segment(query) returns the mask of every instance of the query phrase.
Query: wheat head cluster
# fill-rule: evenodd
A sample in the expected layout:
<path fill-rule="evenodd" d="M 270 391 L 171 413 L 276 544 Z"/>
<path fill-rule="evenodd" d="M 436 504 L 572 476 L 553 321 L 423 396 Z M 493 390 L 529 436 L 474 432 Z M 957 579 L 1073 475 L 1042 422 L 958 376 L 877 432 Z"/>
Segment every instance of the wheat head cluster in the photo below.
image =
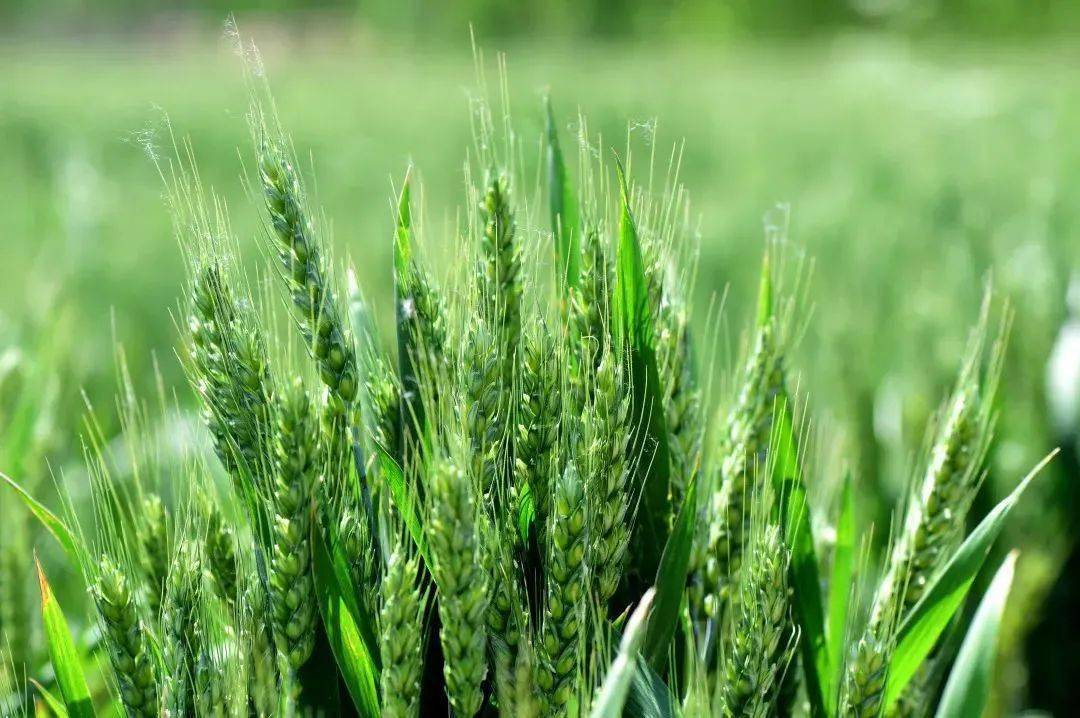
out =
<path fill-rule="evenodd" d="M 690 321 L 696 234 L 685 192 L 671 173 L 661 189 L 633 183 L 634 169 L 578 122 L 573 153 L 559 145 L 565 131 L 548 103 L 535 192 L 521 170 L 521 142 L 484 102 L 473 108 L 477 139 L 466 164 L 466 208 L 444 238 L 422 222 L 415 173 L 407 173 L 394 198 L 393 300 L 366 296 L 334 252 L 292 145 L 266 96 L 255 90 L 249 115 L 255 155 L 248 174 L 262 210 L 266 273 L 253 280 L 244 269 L 226 207 L 202 186 L 189 155 L 165 164 L 162 173 L 189 274 L 179 312 L 183 362 L 199 405 L 207 450 L 164 462 L 144 430 L 155 407 L 122 392 L 120 403 L 134 478 L 117 478 L 112 450 L 88 422 L 92 521 L 53 514 L 23 492 L 21 497 L 57 538 L 89 588 L 114 714 L 133 716 L 359 715 L 364 716 L 860 716 L 979 715 L 995 650 L 994 635 L 1016 556 L 1008 557 L 981 598 L 972 587 L 1006 516 L 1030 477 L 970 531 L 969 510 L 984 473 L 1008 319 L 992 320 L 991 301 L 975 308 L 967 357 L 929 435 L 889 534 L 887 554 L 871 557 L 855 508 L 857 477 L 846 476 L 829 502 L 818 502 L 805 410 L 800 408 L 788 357 L 805 315 L 783 237 L 765 238 L 759 297 L 730 378 L 713 377 L 708 321 Z M 42 614 L 57 683 L 39 689 L 59 714 L 97 715 L 49 583 L 41 573 Z M 975 617 L 962 620 L 963 605 L 977 602 Z M 429 261 L 441 242 L 448 262 Z"/>

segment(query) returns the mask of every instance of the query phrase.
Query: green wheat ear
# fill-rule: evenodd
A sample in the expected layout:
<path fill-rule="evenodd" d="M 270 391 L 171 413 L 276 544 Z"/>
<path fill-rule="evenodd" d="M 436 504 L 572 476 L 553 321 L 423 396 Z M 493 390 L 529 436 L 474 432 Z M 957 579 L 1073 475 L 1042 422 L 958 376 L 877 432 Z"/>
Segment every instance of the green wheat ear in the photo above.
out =
<path fill-rule="evenodd" d="M 752 542 L 740 580 L 738 602 L 730 640 L 721 670 L 721 714 L 725 716 L 771 715 L 777 712 L 783 679 L 793 657 L 798 639 L 792 622 L 790 590 L 787 577 L 789 553 L 776 525 L 768 525 L 758 530 L 760 534 Z"/>
<path fill-rule="evenodd" d="M 409 718 L 420 715 L 420 692 L 423 669 L 425 594 L 421 589 L 420 564 L 418 555 L 407 551 L 403 541 L 390 553 L 381 586 L 381 606 L 379 614 L 380 648 L 382 667 L 380 679 L 383 699 L 382 718 Z"/>
<path fill-rule="evenodd" d="M 867 631 L 857 642 L 847 663 L 841 693 L 839 715 L 845 718 L 877 718 L 882 715 L 885 688 L 888 675 L 888 665 L 892 652 L 891 636 L 878 637 Z"/>
<path fill-rule="evenodd" d="M 201 593 L 202 560 L 195 545 L 185 542 L 178 547 L 168 574 L 168 588 L 163 599 L 162 618 L 163 644 L 162 651 L 164 667 L 162 673 L 161 697 L 168 715 L 185 715 L 194 710 L 194 687 L 197 657 L 202 649 L 202 636 L 198 620 L 199 604 Z"/>
<path fill-rule="evenodd" d="M 248 482 L 257 491 L 266 492 L 271 421 L 269 405 L 272 395 L 268 356 L 261 330 L 251 311 L 237 299 L 222 259 L 214 258 L 198 269 L 191 289 L 189 326 L 191 365 L 189 369 L 192 383 L 202 401 L 204 417 L 213 439 L 217 454 L 242 495 L 249 491 Z"/>
<path fill-rule="evenodd" d="M 520 422 L 515 447 L 517 472 L 520 477 L 515 488 L 520 494 L 527 485 L 535 502 L 537 523 L 544 527 L 550 512 L 551 492 L 550 477 L 555 473 L 558 456 L 557 442 L 561 427 L 562 399 L 560 388 L 562 375 L 555 342 L 542 326 L 541 331 L 528 331 L 525 336 L 522 367 L 522 398 L 519 409 Z M 516 506 L 521 495 L 514 497 Z"/>
<path fill-rule="evenodd" d="M 540 714 L 540 703 L 537 691 L 534 658 L 534 647 L 527 637 L 519 645 L 515 657 L 508 651 L 501 651 L 496 656 L 496 694 L 499 705 L 499 715 L 521 718 L 538 718 Z"/>
<path fill-rule="evenodd" d="M 436 461 L 429 474 L 431 496 L 429 520 L 426 527 L 433 562 L 432 569 L 439 595 L 439 615 L 442 622 L 440 637 L 445 658 L 444 675 L 449 701 L 456 715 L 473 716 L 480 709 L 483 698 L 482 684 L 487 673 L 487 643 L 486 614 L 489 602 L 487 577 L 482 569 L 482 560 L 477 525 L 477 513 L 468 476 L 453 460 L 443 458 Z"/>
<path fill-rule="evenodd" d="M 238 573 L 235 532 L 227 523 L 219 508 L 208 500 L 205 550 L 209 566 L 220 597 L 230 603 L 235 602 L 237 595 Z"/>
<path fill-rule="evenodd" d="M 359 376 L 353 340 L 339 309 L 321 249 L 315 237 L 315 228 L 305 208 L 305 198 L 299 175 L 282 140 L 272 137 L 264 128 L 259 147 L 259 170 L 265 202 L 284 278 L 287 284 L 303 335 L 318 365 L 322 379 L 336 399 L 346 405 L 351 404 L 357 396 Z"/>
<path fill-rule="evenodd" d="M 276 452 L 275 501 L 276 512 L 273 523 L 273 550 L 270 568 L 271 599 L 274 619 L 274 638 L 283 670 L 290 676 L 305 663 L 313 650 L 316 614 L 311 566 L 310 539 L 313 515 L 313 492 L 319 465 L 317 452 L 318 420 L 304 386 L 297 380 L 282 397 L 278 411 L 278 440 Z"/>
<path fill-rule="evenodd" d="M 594 377 L 591 395 L 580 430 L 584 453 L 582 464 L 587 470 L 586 486 L 589 538 L 589 562 L 596 584 L 597 598 L 601 606 L 614 596 L 622 576 L 630 536 L 628 525 L 631 496 L 627 455 L 630 437 L 629 417 L 630 403 L 623 377 L 623 368 L 609 346 L 603 355 Z"/>
<path fill-rule="evenodd" d="M 492 172 L 480 206 L 482 229 L 480 245 L 481 267 L 481 283 L 480 292 L 485 317 L 495 329 L 498 340 L 498 353 L 501 360 L 504 385 L 509 386 L 513 379 L 512 367 L 520 345 L 521 327 L 521 253 L 516 240 L 516 227 L 510 203 L 508 181 L 504 174 Z"/>
<path fill-rule="evenodd" d="M 703 612 L 713 620 L 718 617 L 721 605 L 728 599 L 733 578 L 739 574 L 749 513 L 746 498 L 754 494 L 758 480 L 756 468 L 766 464 L 774 405 L 783 388 L 782 358 L 777 347 L 777 323 L 772 319 L 757 330 L 753 346 L 743 372 L 741 385 L 735 405 L 727 419 L 722 436 L 718 486 L 711 497 L 703 582 L 706 587 Z"/>
<path fill-rule="evenodd" d="M 111 663 L 120 688 L 120 696 L 128 715 L 134 718 L 151 718 L 158 715 L 158 695 L 151 649 L 145 625 L 139 617 L 134 595 L 125 575 L 107 555 L 102 555 L 99 566 L 99 573 L 92 590 L 95 604 L 103 622 L 105 639 Z"/>
<path fill-rule="evenodd" d="M 170 568 L 171 545 L 169 530 L 169 514 L 160 497 L 150 493 L 142 502 L 138 536 L 141 551 L 140 554 L 146 590 L 147 602 L 152 614 L 156 616 L 160 612 Z"/>
<path fill-rule="evenodd" d="M 573 681 L 582 657 L 584 634 L 586 593 L 585 559 L 587 550 L 585 494 L 577 468 L 571 462 L 563 472 L 556 485 L 548 534 L 549 538 L 545 569 L 547 578 L 545 607 L 539 651 L 540 663 L 537 680 L 548 713 L 560 713 L 578 690 Z"/>

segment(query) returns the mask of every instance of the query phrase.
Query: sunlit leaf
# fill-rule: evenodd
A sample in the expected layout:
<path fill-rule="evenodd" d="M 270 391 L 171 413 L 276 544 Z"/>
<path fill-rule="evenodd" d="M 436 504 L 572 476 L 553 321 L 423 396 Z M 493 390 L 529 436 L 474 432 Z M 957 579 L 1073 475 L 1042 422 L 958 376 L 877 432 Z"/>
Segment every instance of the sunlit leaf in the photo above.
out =
<path fill-rule="evenodd" d="M 95 715 L 81 660 L 63 613 L 55 597 L 39 562 L 35 562 L 41 595 L 41 609 L 46 645 L 67 714 L 73 718 L 91 718 Z"/>

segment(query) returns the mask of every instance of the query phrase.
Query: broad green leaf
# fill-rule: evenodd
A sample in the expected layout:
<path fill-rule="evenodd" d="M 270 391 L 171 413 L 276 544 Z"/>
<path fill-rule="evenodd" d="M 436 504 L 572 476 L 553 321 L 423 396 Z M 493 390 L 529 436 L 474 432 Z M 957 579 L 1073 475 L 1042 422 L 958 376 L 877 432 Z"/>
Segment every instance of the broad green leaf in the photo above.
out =
<path fill-rule="evenodd" d="M 646 636 L 643 655 L 653 669 L 662 672 L 667 662 L 669 646 L 679 621 L 695 531 L 695 520 L 697 516 L 697 476 L 695 475 L 687 489 L 685 500 L 663 551 L 655 586 L 656 594 Z"/>
<path fill-rule="evenodd" d="M 431 566 L 430 557 L 426 540 L 423 529 L 416 512 L 416 497 L 412 487 L 407 485 L 402 468 L 392 456 L 381 446 L 376 443 L 376 450 L 379 458 L 382 477 L 389 487 L 393 501 L 426 565 Z"/>
<path fill-rule="evenodd" d="M 781 397 L 775 407 L 772 437 L 770 441 L 773 485 L 780 499 L 780 511 L 785 541 L 791 553 L 789 573 L 793 588 L 795 615 L 800 627 L 799 646 L 807 694 L 813 715 L 827 715 L 825 697 L 831 694 L 829 660 L 818 566 L 811 526 L 807 494 L 801 468 L 791 406 L 786 397 Z"/>
<path fill-rule="evenodd" d="M 555 241 L 556 259 L 560 268 L 564 270 L 564 289 L 576 286 L 579 278 L 580 250 L 581 233 L 577 200 L 567 174 L 565 163 L 559 142 L 556 123 L 549 95 L 545 96 L 546 124 L 546 157 L 549 203 L 551 226 Z"/>
<path fill-rule="evenodd" d="M 845 632 L 848 616 L 854 565 L 856 554 L 856 528 L 853 483 L 852 477 L 849 471 L 845 476 L 840 502 L 840 512 L 836 523 L 835 540 L 829 585 L 827 634 L 828 640 L 828 665 L 833 670 L 831 686 L 839 686 L 840 674 L 844 660 Z M 835 712 L 835 703 L 838 691 L 830 691 L 827 695 L 831 714 Z"/>
<path fill-rule="evenodd" d="M 621 164 L 617 167 L 621 199 L 615 286 L 613 301 L 613 322 L 616 345 L 629 359 L 631 391 L 630 415 L 634 424 L 630 439 L 629 454 L 634 466 L 634 492 L 640 491 L 641 499 L 632 537 L 632 569 L 643 581 L 657 574 L 661 551 L 666 542 L 671 510 L 669 494 L 670 471 L 667 429 L 653 340 L 653 320 L 641 248 L 631 208 L 629 192 Z"/>
<path fill-rule="evenodd" d="M 312 534 L 315 585 L 319 608 L 326 635 L 341 675 L 357 710 L 363 718 L 378 718 L 380 713 L 377 687 L 378 679 L 378 646 L 375 641 L 370 618 L 362 612 L 351 585 L 340 580 L 338 561 L 327 546 L 321 532 L 317 528 Z"/>
<path fill-rule="evenodd" d="M 38 681 L 30 677 L 29 681 L 41 695 L 49 709 L 58 718 L 67 718 L 68 712 L 62 700 L 53 693 L 48 690 Z"/>
<path fill-rule="evenodd" d="M 1011 511 L 1034 478 L 1056 454 L 1056 450 L 1040 462 L 1018 485 L 1013 492 L 994 507 L 964 541 L 921 599 L 901 623 L 889 668 L 884 701 L 886 713 L 900 695 L 918 668 L 930 653 L 942 633 L 962 605 L 965 598 Z"/>
<path fill-rule="evenodd" d="M 5 474 L 0 471 L 0 477 L 16 492 L 23 502 L 40 522 L 58 541 L 74 567 L 85 574 L 83 553 L 81 544 L 63 521 L 41 503 L 35 499 L 16 482 Z"/>
<path fill-rule="evenodd" d="M 1012 551 L 995 575 L 973 618 L 948 679 L 936 714 L 937 718 L 981 718 L 988 702 L 995 660 L 997 655 L 998 633 L 1014 574 L 1017 552 Z"/>
<path fill-rule="evenodd" d="M 643 643 L 645 642 L 648 618 L 655 594 L 654 589 L 649 589 L 643 596 L 630 618 L 621 640 L 619 650 L 594 698 L 590 718 L 620 718 L 637 668 L 637 660 Z"/>
<path fill-rule="evenodd" d="M 94 712 L 91 698 L 79 655 L 65 618 L 40 565 L 35 559 L 41 595 L 41 606 L 43 625 L 47 648 L 67 714 L 73 718 L 94 718 Z"/>

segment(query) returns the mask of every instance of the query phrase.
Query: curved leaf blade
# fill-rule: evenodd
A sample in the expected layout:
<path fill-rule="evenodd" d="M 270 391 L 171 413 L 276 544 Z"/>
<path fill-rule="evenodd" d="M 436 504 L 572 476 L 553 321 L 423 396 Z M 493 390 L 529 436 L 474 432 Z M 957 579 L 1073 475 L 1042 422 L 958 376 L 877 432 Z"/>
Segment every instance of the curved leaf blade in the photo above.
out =
<path fill-rule="evenodd" d="M 998 634 L 1013 578 L 1018 554 L 1013 550 L 1005 560 L 995 575 L 973 618 L 949 676 L 936 714 L 937 718 L 981 718 L 988 702 L 993 670 L 997 652 Z"/>
<path fill-rule="evenodd" d="M 679 621 L 695 531 L 694 521 L 697 514 L 697 474 L 687 488 L 685 500 L 663 551 L 656 580 L 654 607 L 651 613 L 643 651 L 644 657 L 654 670 L 662 671 L 668 658 L 668 649 Z"/>
<path fill-rule="evenodd" d="M 375 444 L 383 477 L 390 489 L 393 501 L 426 565 L 431 566 L 430 557 L 425 535 L 416 511 L 416 496 L 412 488 L 406 483 L 403 470 L 396 460 L 381 445 Z"/>
<path fill-rule="evenodd" d="M 48 532 L 57 540 L 74 567 L 85 574 L 83 554 L 81 550 L 81 543 L 63 521 L 51 511 L 32 496 L 15 481 L 0 471 L 0 478 L 12 488 L 31 512 Z"/>
<path fill-rule="evenodd" d="M 1057 449 L 1041 461 L 1017 486 L 1012 493 L 994 507 L 964 541 L 919 602 L 904 619 L 898 632 L 897 641 L 889 667 L 884 702 L 886 712 L 893 705 L 921 664 L 930 653 L 940 636 L 961 606 L 1012 509 L 1035 477 L 1056 454 Z"/>
<path fill-rule="evenodd" d="M 820 574 L 811 525 L 807 493 L 800 462 L 791 406 L 785 395 L 776 403 L 771 444 L 772 479 L 775 490 L 780 499 L 780 515 L 785 541 L 790 551 L 789 577 L 794 591 L 795 616 L 800 626 L 799 649 L 812 716 L 827 715 L 825 696 L 832 695 L 824 612 L 819 578 Z"/>
<path fill-rule="evenodd" d="M 620 643 L 619 651 L 610 666 L 593 702 L 590 718 L 620 718 L 628 697 L 632 681 L 637 670 L 637 661 L 641 647 L 645 640 L 649 615 L 655 594 L 654 589 L 649 589 L 643 596 L 630 618 Z"/>
<path fill-rule="evenodd" d="M 341 675 L 357 710 L 363 718 L 378 718 L 380 711 L 378 693 L 378 646 L 375 641 L 371 618 L 364 614 L 349 583 L 341 581 L 337 550 L 333 556 L 320 531 L 316 529 L 313 533 L 313 558 L 316 593 L 326 635 Z"/>
<path fill-rule="evenodd" d="M 68 712 L 62 700 L 57 696 L 44 687 L 41 683 L 31 677 L 29 681 L 41 695 L 49 710 L 59 718 L 68 718 Z"/>
<path fill-rule="evenodd" d="M 845 476 L 840 502 L 840 511 L 836 526 L 836 533 L 831 572 L 829 581 L 827 639 L 828 664 L 833 672 L 831 685 L 838 687 L 844 659 L 845 633 L 847 623 L 856 554 L 856 528 L 853 483 L 852 475 L 849 471 Z M 830 691 L 827 695 L 829 700 L 830 714 L 834 711 L 837 691 Z"/>
<path fill-rule="evenodd" d="M 544 96 L 545 111 L 546 163 L 551 227 L 555 241 L 556 258 L 559 267 L 563 269 L 563 290 L 577 286 L 579 275 L 581 234 L 577 199 L 568 176 L 558 137 L 557 127 L 549 94 Z"/>
<path fill-rule="evenodd" d="M 73 718 L 94 718 L 94 712 L 91 697 L 79 655 L 66 620 L 39 562 L 35 559 L 36 568 L 41 595 L 41 609 L 47 648 L 67 714 Z"/>
<path fill-rule="evenodd" d="M 653 321 L 641 247 L 631 208 L 629 192 L 622 166 L 617 164 L 621 199 L 615 286 L 613 301 L 613 323 L 616 345 L 629 360 L 632 428 L 628 454 L 634 466 L 633 490 L 640 493 L 641 499 L 632 535 L 634 571 L 640 579 L 648 580 L 657 574 L 662 548 L 666 543 L 671 509 L 669 494 L 670 466 L 666 421 L 653 339 Z"/>

